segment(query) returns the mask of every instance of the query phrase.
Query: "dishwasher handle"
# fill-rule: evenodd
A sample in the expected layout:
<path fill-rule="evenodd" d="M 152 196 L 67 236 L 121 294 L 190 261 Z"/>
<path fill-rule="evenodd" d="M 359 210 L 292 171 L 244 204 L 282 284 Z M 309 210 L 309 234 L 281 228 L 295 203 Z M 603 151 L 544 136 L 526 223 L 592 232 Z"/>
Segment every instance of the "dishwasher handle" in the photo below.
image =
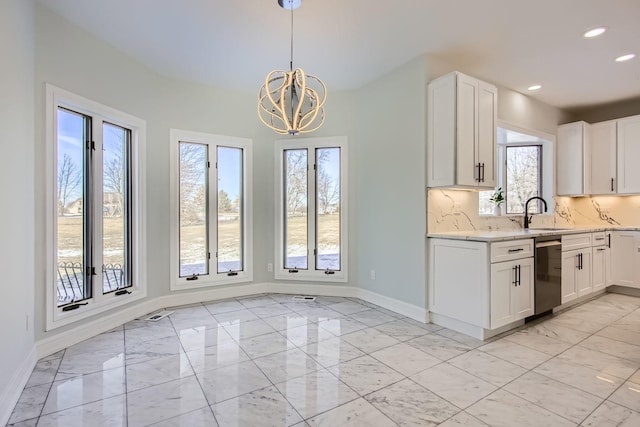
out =
<path fill-rule="evenodd" d="M 557 246 L 561 246 L 562 244 L 562 242 L 557 240 L 552 240 L 554 241 L 546 241 L 536 242 L 535 245 L 536 248 L 540 248 Z"/>

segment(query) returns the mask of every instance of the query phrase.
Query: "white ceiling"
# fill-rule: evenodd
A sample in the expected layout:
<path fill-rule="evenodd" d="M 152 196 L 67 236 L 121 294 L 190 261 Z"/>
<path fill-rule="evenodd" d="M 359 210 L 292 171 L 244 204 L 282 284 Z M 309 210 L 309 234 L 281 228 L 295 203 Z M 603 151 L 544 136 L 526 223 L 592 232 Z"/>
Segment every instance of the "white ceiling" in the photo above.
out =
<path fill-rule="evenodd" d="M 294 66 L 320 77 L 331 91 L 358 88 L 421 54 L 434 54 L 469 74 L 526 93 L 528 86 L 538 82 L 543 88 L 530 96 L 560 108 L 588 106 L 640 96 L 640 0 L 303 0 L 302 6 L 294 12 L 295 27 Z M 59 14 L 164 75 L 217 86 L 258 91 L 267 73 L 274 69 L 289 69 L 290 13 L 278 7 L 277 0 L 37 0 Z M 605 35 L 589 40 L 582 38 L 584 30 L 602 25 L 609 27 Z M 614 57 L 633 51 L 638 57 L 625 63 L 614 63 Z"/>

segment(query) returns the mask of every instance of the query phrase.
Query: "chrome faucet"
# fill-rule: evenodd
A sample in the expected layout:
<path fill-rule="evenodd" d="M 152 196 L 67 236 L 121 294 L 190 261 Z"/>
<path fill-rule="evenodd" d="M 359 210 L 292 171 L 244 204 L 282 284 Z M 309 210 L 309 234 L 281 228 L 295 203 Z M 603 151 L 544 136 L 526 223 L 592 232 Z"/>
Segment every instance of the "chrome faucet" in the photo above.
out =
<path fill-rule="evenodd" d="M 533 200 L 537 199 L 541 201 L 543 201 L 542 202 L 544 206 L 544 212 L 547 212 L 547 205 L 546 201 L 542 198 L 537 196 L 536 196 L 529 198 L 525 203 L 524 224 L 524 228 L 527 229 L 529 228 L 529 224 L 531 221 L 531 219 L 528 213 L 528 209 L 529 203 Z"/>

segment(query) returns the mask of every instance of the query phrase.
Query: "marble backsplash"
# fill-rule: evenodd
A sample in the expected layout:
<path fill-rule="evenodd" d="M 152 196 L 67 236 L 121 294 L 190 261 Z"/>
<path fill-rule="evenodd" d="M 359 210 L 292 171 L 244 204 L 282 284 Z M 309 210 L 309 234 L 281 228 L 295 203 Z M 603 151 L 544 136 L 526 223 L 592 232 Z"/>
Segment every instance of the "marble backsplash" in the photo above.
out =
<path fill-rule="evenodd" d="M 605 225 L 640 226 L 640 196 L 595 196 L 591 197 L 554 197 L 555 205 L 554 212 L 534 215 L 531 227 L 546 227 L 576 225 Z M 505 230 L 522 228 L 523 220 L 523 215 L 495 216 L 478 214 L 478 193 L 474 191 L 442 189 L 429 189 L 427 193 L 427 232 L 467 231 L 478 230 Z"/>

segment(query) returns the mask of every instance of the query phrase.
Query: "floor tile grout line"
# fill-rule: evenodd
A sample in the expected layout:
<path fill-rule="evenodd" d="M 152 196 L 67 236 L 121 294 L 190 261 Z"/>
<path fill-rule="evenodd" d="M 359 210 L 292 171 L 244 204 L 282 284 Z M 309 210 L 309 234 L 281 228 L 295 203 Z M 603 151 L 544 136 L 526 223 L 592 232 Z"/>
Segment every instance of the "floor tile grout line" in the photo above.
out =
<path fill-rule="evenodd" d="M 172 320 L 170 315 L 169 320 L 172 326 L 180 344 L 180 346 L 190 366 L 196 380 L 211 412 L 215 422 L 219 425 L 219 423 L 211 406 L 211 404 L 203 387 L 199 377 L 198 376 L 191 360 L 189 357 L 184 345 L 180 339 L 180 336 L 173 322 L 173 318 Z M 183 414 L 178 414 L 178 416 L 185 415 Z M 204 307 L 207 312 L 209 311 Z"/>
<path fill-rule="evenodd" d="M 66 355 L 67 349 L 65 348 L 59 364 L 55 374 L 51 383 L 49 386 L 49 389 L 40 409 L 39 413 L 37 417 L 36 425 L 38 425 L 40 419 L 43 415 L 42 413 L 49 397 L 51 393 L 51 391 L 55 382 L 55 378 L 57 375 L 60 369 L 63 360 L 65 355 Z"/>
<path fill-rule="evenodd" d="M 606 325 L 596 331 L 592 332 L 587 332 L 572 328 L 571 326 L 559 325 L 565 328 L 589 334 L 579 341 L 575 342 L 571 342 L 565 341 L 554 336 L 542 335 L 549 338 L 556 339 L 561 342 L 572 345 L 570 347 L 554 355 L 550 355 L 549 359 L 531 368 L 520 367 L 526 370 L 520 375 L 502 386 L 497 388 L 497 390 L 502 389 L 512 382 L 515 381 L 522 376 L 527 374 L 528 372 L 532 372 L 562 383 L 568 386 L 584 392 L 602 400 L 603 401 L 580 422 L 582 422 L 587 419 L 599 408 L 606 402 L 615 403 L 608 399 L 621 388 L 628 381 L 631 376 L 635 375 L 635 372 L 639 372 L 640 370 L 638 369 L 627 377 L 622 384 L 609 394 L 606 399 L 599 396 L 594 395 L 590 392 L 566 383 L 562 381 L 557 380 L 546 375 L 542 373 L 534 372 L 535 369 L 544 364 L 559 357 L 566 352 L 572 349 L 577 348 L 586 348 L 597 353 L 601 353 L 604 355 L 616 357 L 621 357 L 607 353 L 602 352 L 596 349 L 589 348 L 581 345 L 585 341 L 594 336 L 598 336 L 629 345 L 636 345 L 631 343 L 613 338 L 611 338 L 604 336 L 598 335 L 598 333 L 607 328 L 611 327 L 615 327 L 615 322 L 616 322 L 628 316 L 638 310 L 637 308 L 627 313 L 616 320 L 613 320 Z M 55 379 L 60 369 L 62 361 L 67 353 L 65 348 L 63 353 L 60 359 L 61 362 L 58 366 L 56 370 L 56 375 L 54 375 L 54 381 L 50 382 L 49 389 L 45 398 L 45 402 L 43 403 L 38 416 L 37 422 L 39 422 L 40 417 L 42 416 L 42 412 L 51 392 L 53 384 L 55 383 Z M 125 361 L 123 368 L 124 368 L 125 388 L 125 392 L 126 398 L 125 398 L 127 414 L 127 420 L 128 418 L 128 404 L 127 400 L 129 391 L 128 392 L 127 377 L 127 367 L 129 366 L 126 361 L 126 345 L 125 347 Z M 490 355 L 502 360 L 506 362 L 510 362 L 510 361 L 483 351 L 481 349 L 482 345 L 476 347 L 472 346 L 462 354 L 465 354 L 476 349 Z M 368 327 L 364 329 L 375 329 L 380 326 L 385 324 L 399 320 L 405 320 L 402 318 L 394 318 L 387 321 L 377 325 L 373 326 L 366 324 L 364 324 Z M 375 351 L 382 350 L 401 343 L 410 341 L 415 338 L 410 338 L 403 341 L 399 339 L 392 335 L 386 334 L 395 339 L 399 343 L 389 345 Z M 410 377 L 408 377 L 401 373 L 398 373 L 404 378 L 397 381 L 370 393 L 369 394 L 382 390 L 385 388 L 404 380 L 404 379 L 408 379 L 414 382 Z M 364 354 L 369 356 L 373 358 L 388 368 L 395 371 L 394 369 L 383 362 L 379 360 L 372 356 L 372 352 L 364 352 Z M 445 338 L 459 343 L 463 345 L 468 346 L 464 342 L 456 340 L 455 338 L 450 337 L 440 334 L 436 334 Z M 200 303 L 197 305 L 202 305 L 214 321 L 218 322 L 214 315 L 210 312 L 209 312 L 204 303 Z M 341 317 L 345 317 L 350 318 L 354 320 L 351 316 L 361 312 L 353 312 L 355 313 L 348 314 L 338 313 Z M 254 365 L 261 371 L 264 376 L 264 372 L 262 370 L 255 362 L 256 357 L 248 356 L 250 361 L 254 361 Z M 378 306 L 368 305 L 363 305 L 371 310 L 375 310 L 385 315 L 385 313 L 380 311 L 375 308 Z M 537 404 L 526 399 L 523 399 L 529 402 L 533 405 L 541 408 L 547 411 L 554 412 Z M 439 332 L 423 328 L 425 330 L 425 334 L 421 336 Z M 292 342 L 293 346 L 303 351 L 309 357 L 314 358 L 307 354 L 304 349 Z M 246 307 L 242 310 L 247 310 L 255 315 L 251 309 L 252 308 L 262 307 L 260 305 L 255 307 Z M 190 364 L 196 378 L 199 381 L 197 374 L 194 369 L 190 359 L 188 358 Z M 179 336 L 177 336 L 177 332 L 175 324 L 171 321 L 172 329 L 173 327 L 174 332 L 179 339 Z M 481 380 L 486 381 L 472 373 L 462 369 L 465 372 Z M 126 338 L 126 328 L 122 327 L 123 335 L 123 342 Z M 439 364 L 435 366 L 437 366 L 443 363 L 449 363 L 449 361 L 458 356 L 454 356 L 446 361 L 443 361 Z M 187 353 L 181 340 L 179 340 L 181 347 L 184 353 Z M 331 375 L 336 376 L 328 370 L 328 368 L 319 364 L 317 365 L 331 373 Z M 624 405 L 616 404 L 635 412 L 637 411 Z M 632 362 L 637 364 L 637 362 L 631 359 L 621 358 L 623 360 Z M 274 316 L 267 316 L 263 318 L 258 316 L 257 317 L 262 320 L 271 317 L 276 317 Z M 283 335 L 283 331 L 278 331 L 272 327 L 275 331 L 284 336 L 285 339 L 288 339 Z M 283 304 L 276 300 L 274 303 L 268 305 Z M 83 373 L 83 374 L 72 377 L 73 378 L 86 375 L 88 373 Z M 267 378 L 274 387 L 275 385 L 268 376 Z M 199 384 L 201 389 L 204 394 L 204 391 L 201 384 Z M 514 394 L 506 390 L 504 391 L 513 395 Z M 517 345 L 521 345 L 521 344 L 513 342 L 513 344 Z M 458 413 L 466 411 L 466 409 L 464 409 Z M 336 337 L 341 340 L 342 340 L 342 337 Z M 326 304 L 325 307 L 326 307 L 331 304 Z M 423 352 L 425 352 L 420 349 L 416 349 Z M 585 303 L 592 302 L 590 301 L 586 301 Z M 345 362 L 337 362 L 340 364 Z M 350 387 L 346 383 L 345 386 Z M 575 307 L 577 307 L 585 304 L 582 304 Z M 357 300 L 353 302 L 358 303 Z M 563 415 L 557 414 L 561 417 Z M 475 405 L 479 400 L 474 403 Z M 209 403 L 208 400 L 207 398 L 207 403 Z M 239 345 L 237 341 L 235 342 Z M 490 396 L 493 392 L 489 394 Z M 521 397 L 516 395 L 515 395 L 517 397 Z M 384 332 L 380 332 L 384 334 Z M 360 348 L 356 347 L 360 350 Z"/>

